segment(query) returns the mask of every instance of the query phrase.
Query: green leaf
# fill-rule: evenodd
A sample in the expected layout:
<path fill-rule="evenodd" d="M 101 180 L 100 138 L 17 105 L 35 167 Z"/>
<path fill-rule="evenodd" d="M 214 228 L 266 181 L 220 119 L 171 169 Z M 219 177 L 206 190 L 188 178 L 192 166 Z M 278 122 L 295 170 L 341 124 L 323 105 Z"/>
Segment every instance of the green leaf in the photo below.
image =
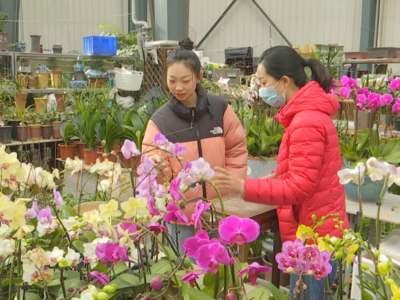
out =
<path fill-rule="evenodd" d="M 120 260 L 114 268 L 114 271 L 115 275 L 118 275 L 126 271 L 128 268 L 125 262 L 121 260 Z"/>
<path fill-rule="evenodd" d="M 88 240 L 90 242 L 92 242 L 95 238 L 96 240 L 97 236 L 94 232 L 90 231 L 86 231 L 85 230 L 84 235 Z"/>
<path fill-rule="evenodd" d="M 75 210 L 70 206 L 67 205 L 57 206 L 57 212 L 58 210 L 59 214 L 65 218 L 72 216 L 72 217 L 77 216 L 77 214 Z"/>
<path fill-rule="evenodd" d="M 365 300 L 374 300 L 374 297 L 364 289 L 361 290 L 362 295 L 362 299 Z"/>
<path fill-rule="evenodd" d="M 384 157 L 384 160 L 389 163 L 393 164 L 400 163 L 400 152 L 395 152 L 397 153 L 392 153 L 389 155 Z"/>
<path fill-rule="evenodd" d="M 132 289 L 132 287 L 138 285 L 139 283 L 139 278 L 136 276 L 132 274 L 120 274 L 116 279 L 112 280 L 109 284 L 113 284 L 116 283 L 117 285 L 117 290 L 125 289 L 127 288 Z"/>
<path fill-rule="evenodd" d="M 198 290 L 199 289 L 195 289 L 191 288 L 193 289 L 188 289 L 188 293 L 190 297 L 190 300 L 214 300 L 214 298 L 203 292 Z"/>
<path fill-rule="evenodd" d="M 104 264 L 99 262 L 96 266 L 96 267 L 93 268 L 93 270 L 103 273 L 107 272 L 108 270 L 108 269 Z"/>
<path fill-rule="evenodd" d="M 152 266 L 151 267 L 151 273 L 155 273 L 164 274 L 171 271 L 171 267 L 170 262 L 166 259 L 162 259 Z"/>
<path fill-rule="evenodd" d="M 85 249 L 84 248 L 83 246 L 84 242 L 80 240 L 74 240 L 72 243 L 76 249 L 77 249 L 82 253 L 83 253 Z"/>
<path fill-rule="evenodd" d="M 276 300 L 288 300 L 288 298 L 286 294 L 283 291 L 279 290 L 276 286 L 271 283 L 267 283 L 268 288 L 269 288 L 272 295 L 275 299 Z"/>
<path fill-rule="evenodd" d="M 254 298 L 252 299 L 263 300 L 268 300 L 270 295 L 268 291 L 264 288 L 258 288 L 252 291 L 247 295 L 249 299 Z M 286 295 L 284 299 L 287 300 L 287 299 Z M 277 300 L 280 298 L 276 298 Z"/>
<path fill-rule="evenodd" d="M 209 272 L 205 274 L 203 279 L 203 283 L 204 285 L 209 287 L 213 287 L 215 286 L 216 276 L 217 275 L 214 275 L 210 272 Z"/>
<path fill-rule="evenodd" d="M 25 300 L 42 300 L 42 298 L 38 295 L 33 293 L 29 293 L 29 292 L 25 294 Z"/>
<path fill-rule="evenodd" d="M 394 139 L 392 140 L 385 144 L 385 143 L 383 144 L 384 146 L 379 156 L 384 157 L 385 157 L 396 151 L 393 151 L 399 143 L 399 141 Z"/>

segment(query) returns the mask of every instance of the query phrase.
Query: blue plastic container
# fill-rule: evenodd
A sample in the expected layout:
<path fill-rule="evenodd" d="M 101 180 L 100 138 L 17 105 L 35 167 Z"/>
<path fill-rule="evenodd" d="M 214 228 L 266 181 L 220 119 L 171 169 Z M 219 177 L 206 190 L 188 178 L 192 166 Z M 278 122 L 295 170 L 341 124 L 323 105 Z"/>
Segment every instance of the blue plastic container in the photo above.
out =
<path fill-rule="evenodd" d="M 84 54 L 87 55 L 116 55 L 117 51 L 117 37 L 95 36 L 91 36 L 83 38 Z"/>

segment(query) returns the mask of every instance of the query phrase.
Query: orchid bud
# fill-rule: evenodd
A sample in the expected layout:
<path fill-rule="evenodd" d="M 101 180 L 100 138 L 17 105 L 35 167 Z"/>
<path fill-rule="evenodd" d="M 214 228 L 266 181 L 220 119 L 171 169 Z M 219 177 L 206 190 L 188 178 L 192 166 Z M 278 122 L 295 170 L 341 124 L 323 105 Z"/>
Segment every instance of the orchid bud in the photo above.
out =
<path fill-rule="evenodd" d="M 109 295 L 107 293 L 103 292 L 99 292 L 97 295 L 97 299 L 100 300 L 107 300 L 109 299 Z"/>
<path fill-rule="evenodd" d="M 374 254 L 377 259 L 380 255 L 380 251 L 381 250 L 377 249 Z"/>
<path fill-rule="evenodd" d="M 236 297 L 234 293 L 231 292 L 227 294 L 226 299 L 229 300 L 236 300 Z"/>
<path fill-rule="evenodd" d="M 360 266 L 361 266 L 363 270 L 368 271 L 370 269 L 368 264 L 364 263 L 361 263 Z"/>
<path fill-rule="evenodd" d="M 154 276 L 150 283 L 150 286 L 156 291 L 160 290 L 162 288 L 163 284 L 163 280 L 156 276 L 155 278 Z"/>
<path fill-rule="evenodd" d="M 390 278 L 388 278 L 384 281 L 389 285 L 395 284 L 394 280 Z"/>
<path fill-rule="evenodd" d="M 106 143 L 106 141 L 104 140 L 102 140 L 101 143 L 102 146 L 104 147 Z"/>
<path fill-rule="evenodd" d="M 286 270 L 287 273 L 290 274 L 294 274 L 295 272 L 294 268 L 292 267 L 288 267 Z"/>
<path fill-rule="evenodd" d="M 379 262 L 377 266 L 378 272 L 379 274 L 383 276 L 387 276 L 389 272 L 391 269 L 390 263 L 388 262 Z"/>

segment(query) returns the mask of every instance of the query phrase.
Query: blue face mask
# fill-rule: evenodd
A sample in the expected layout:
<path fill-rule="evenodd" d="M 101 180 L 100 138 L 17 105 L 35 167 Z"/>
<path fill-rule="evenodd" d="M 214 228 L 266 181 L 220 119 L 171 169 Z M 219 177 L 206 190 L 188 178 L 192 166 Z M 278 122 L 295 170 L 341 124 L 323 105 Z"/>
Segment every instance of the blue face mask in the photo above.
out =
<path fill-rule="evenodd" d="M 269 105 L 273 107 L 281 107 L 285 105 L 286 101 L 286 97 L 285 93 L 286 89 L 281 95 L 277 95 L 277 93 L 275 87 L 279 84 L 280 80 L 279 80 L 275 86 L 264 87 L 259 89 L 259 93 L 264 102 Z"/>

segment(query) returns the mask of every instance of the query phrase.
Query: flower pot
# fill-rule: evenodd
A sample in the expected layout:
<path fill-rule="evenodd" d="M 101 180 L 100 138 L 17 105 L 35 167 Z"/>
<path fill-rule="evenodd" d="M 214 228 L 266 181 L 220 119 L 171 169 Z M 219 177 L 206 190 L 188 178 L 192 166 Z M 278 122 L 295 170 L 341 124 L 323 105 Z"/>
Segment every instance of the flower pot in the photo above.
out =
<path fill-rule="evenodd" d="M 400 120 L 393 120 L 394 126 L 396 131 L 400 131 Z"/>
<path fill-rule="evenodd" d="M 270 160 L 266 160 L 262 158 L 258 157 L 248 157 L 247 165 L 248 163 L 247 172 L 247 177 L 252 178 L 258 178 L 271 174 L 272 171 L 276 170 L 277 166 L 277 162 L 276 157 L 270 158 Z"/>
<path fill-rule="evenodd" d="M 106 87 L 108 83 L 107 81 L 108 77 L 104 76 L 105 77 L 93 77 L 89 78 L 90 83 L 89 84 L 90 88 L 101 88 Z"/>
<path fill-rule="evenodd" d="M 52 122 L 53 132 L 53 139 L 61 139 L 60 129 L 61 125 L 61 121 L 54 121 Z"/>
<path fill-rule="evenodd" d="M 130 169 L 134 167 L 135 168 L 134 173 L 135 175 L 137 167 L 140 165 L 141 156 L 136 156 L 132 157 L 129 159 L 125 159 L 120 150 L 117 150 L 117 156 L 122 168 L 126 168 Z"/>
<path fill-rule="evenodd" d="M 362 202 L 377 202 L 382 191 L 383 187 L 383 181 L 371 181 L 370 177 L 366 175 L 364 179 L 364 183 L 361 186 L 361 198 Z M 358 185 L 352 182 L 350 182 L 345 185 L 345 194 L 347 199 L 354 201 L 359 201 L 358 196 Z M 386 190 L 384 194 L 387 192 L 387 187 Z"/>
<path fill-rule="evenodd" d="M 384 114 L 380 116 L 380 120 L 379 124 L 382 125 L 389 125 L 387 126 L 393 125 L 393 120 L 396 115 L 397 114 L 392 114 L 388 115 Z"/>
<path fill-rule="evenodd" d="M 95 202 L 89 202 L 81 203 L 73 207 L 73 208 L 77 213 L 82 214 L 93 210 L 97 210 L 99 209 L 99 205 L 103 204 L 107 204 L 107 202 L 103 201 L 97 201 Z"/>
<path fill-rule="evenodd" d="M 11 136 L 12 140 L 18 140 L 17 133 L 17 127 L 20 123 L 21 122 L 17 120 L 13 120 L 8 122 L 8 126 L 11 126 L 12 128 Z"/>
<path fill-rule="evenodd" d="M 53 130 L 53 129 L 52 125 L 41 125 L 41 128 L 42 138 L 46 140 L 51 138 Z"/>
<path fill-rule="evenodd" d="M 106 158 L 111 162 L 117 162 L 117 157 L 115 155 L 109 154 L 105 156 L 104 155 L 104 151 L 97 151 L 98 157 L 102 163 Z"/>
<path fill-rule="evenodd" d="M 14 98 L 16 106 L 23 111 L 25 110 L 26 106 L 26 101 L 28 94 L 26 93 L 21 93 L 14 95 Z"/>
<path fill-rule="evenodd" d="M 77 150 L 78 158 L 80 159 L 84 159 L 84 149 L 87 148 L 87 144 L 83 142 L 78 141 L 80 142 L 75 142 L 75 143 Z"/>
<path fill-rule="evenodd" d="M 97 150 L 94 150 L 84 149 L 84 164 L 87 165 L 95 164 L 98 157 L 98 155 Z"/>
<path fill-rule="evenodd" d="M 47 108 L 48 98 L 34 98 L 35 102 L 35 104 L 36 112 L 41 115 L 45 114 L 47 110 Z"/>
<path fill-rule="evenodd" d="M 31 89 L 36 89 L 37 87 L 37 76 L 31 76 L 30 78 L 29 76 L 28 83 L 28 88 Z"/>
<path fill-rule="evenodd" d="M 41 35 L 30 35 L 31 39 L 31 52 L 38 52 L 39 54 L 40 50 L 40 41 Z"/>
<path fill-rule="evenodd" d="M 86 79 L 84 72 L 85 71 L 74 71 L 74 80 L 77 81 L 82 81 Z"/>
<path fill-rule="evenodd" d="M 68 158 L 74 159 L 75 153 L 75 145 L 73 144 L 69 145 L 66 145 L 63 143 L 58 144 L 58 145 L 60 149 L 60 158 L 65 161 Z"/>
<path fill-rule="evenodd" d="M 6 32 L 0 32 L 0 51 L 8 51 L 8 33 Z"/>
<path fill-rule="evenodd" d="M 41 125 L 39 124 L 33 124 L 29 125 L 30 138 L 35 141 L 39 140 L 41 135 Z"/>
<path fill-rule="evenodd" d="M 65 112 L 65 105 L 64 103 L 65 99 L 64 95 L 66 94 L 58 93 L 56 93 L 54 94 L 56 99 L 57 105 L 57 111 L 60 112 Z"/>
<path fill-rule="evenodd" d="M 49 74 L 50 73 L 36 73 L 36 74 L 38 81 L 38 88 L 41 89 L 46 89 L 48 88 Z"/>
<path fill-rule="evenodd" d="M 18 141 L 22 142 L 26 142 L 28 138 L 28 126 L 17 126 L 17 135 Z"/>
<path fill-rule="evenodd" d="M 0 142 L 4 143 L 2 144 L 7 144 L 12 142 L 12 126 L 0 126 Z"/>
<path fill-rule="evenodd" d="M 371 127 L 372 128 L 375 118 L 375 111 L 371 111 L 370 113 L 363 111 L 359 110 L 355 110 L 354 113 L 354 118 L 356 118 L 356 114 L 358 113 L 357 117 L 357 121 L 356 126 L 357 124 L 357 130 L 365 130 Z"/>
<path fill-rule="evenodd" d="M 55 88 L 59 88 L 61 87 L 62 71 L 60 70 L 51 70 L 50 72 L 51 82 L 51 86 Z"/>
<path fill-rule="evenodd" d="M 28 87 L 28 83 L 29 77 L 27 75 L 19 74 L 17 77 L 18 82 L 21 88 L 22 89 L 26 89 Z"/>

